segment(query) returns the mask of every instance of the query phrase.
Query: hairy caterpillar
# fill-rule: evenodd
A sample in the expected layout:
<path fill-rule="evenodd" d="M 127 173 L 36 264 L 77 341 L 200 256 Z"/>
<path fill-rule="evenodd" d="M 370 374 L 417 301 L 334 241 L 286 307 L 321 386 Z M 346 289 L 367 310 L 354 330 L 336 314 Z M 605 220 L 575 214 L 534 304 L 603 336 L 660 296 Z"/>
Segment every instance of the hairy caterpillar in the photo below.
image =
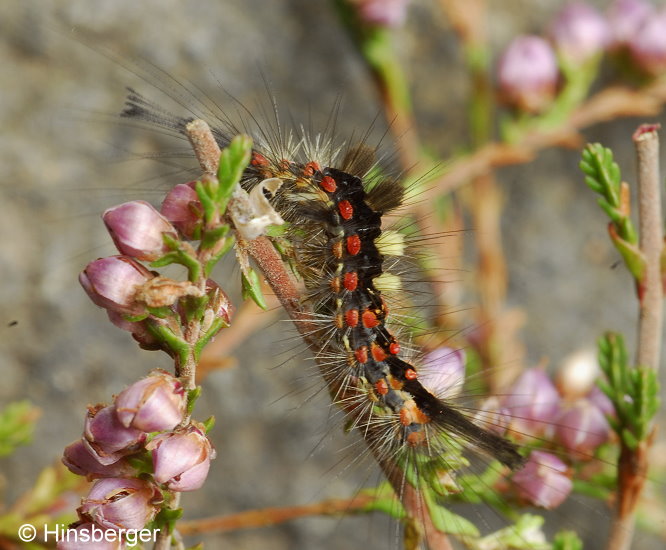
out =
<path fill-rule="evenodd" d="M 278 388 L 269 393 L 259 394 L 259 397 L 253 397 L 254 402 L 252 405 L 246 404 L 236 405 L 239 407 L 243 407 L 241 412 L 244 418 L 251 417 L 254 412 L 261 406 L 261 403 L 271 401 L 282 393 L 285 393 L 289 390 Z M 285 419 L 280 416 L 281 412 L 279 410 L 275 411 L 275 409 L 266 408 L 267 413 L 262 414 L 264 422 L 268 416 L 269 427 L 267 431 L 271 431 L 271 426 L 279 425 L 288 425 L 291 423 L 295 426 L 295 422 L 288 417 Z M 557 358 L 557 350 L 559 345 L 557 341 L 551 341 L 543 336 L 540 338 L 535 339 L 538 343 L 534 346 L 538 348 L 537 357 L 542 351 Z M 88 367 L 90 363 L 94 364 L 107 365 L 102 361 L 107 361 L 106 355 L 100 350 L 99 352 L 91 351 L 92 343 L 95 340 L 88 339 L 91 343 L 85 345 L 82 350 L 81 354 L 87 353 L 86 357 L 92 356 L 93 360 L 88 362 Z M 529 301 L 530 297 L 534 298 L 534 293 L 532 284 L 535 277 L 536 270 L 532 269 L 532 275 L 529 276 L 519 271 L 517 279 L 519 285 L 523 284 L 523 287 L 527 287 L 527 292 L 533 292 L 525 297 L 526 301 Z M 299 463 L 296 472 L 292 471 L 289 477 L 293 480 L 298 479 L 297 475 L 302 473 L 305 477 L 300 479 L 308 479 L 309 466 L 300 464 L 300 460 L 303 456 L 297 456 L 295 457 L 286 453 L 286 450 L 283 455 L 286 456 L 291 457 L 291 461 Z M 87 206 L 80 206 L 70 209 L 75 215 L 79 216 L 83 214 L 87 214 L 92 217 L 96 215 L 99 208 L 95 208 Z M 242 391 L 243 395 L 250 395 L 248 389 L 263 389 L 262 382 L 256 380 L 256 377 L 252 382 L 246 381 Z M 115 202 L 119 202 L 127 196 L 127 190 L 116 192 L 114 197 L 105 197 L 105 206 L 109 206 Z M 317 421 L 310 421 L 299 424 L 297 428 L 293 426 L 292 430 L 296 432 L 301 436 L 309 430 Z M 320 81 L 316 78 L 309 79 L 303 79 L 309 82 L 318 82 L 316 89 L 319 95 L 329 94 L 330 90 L 330 83 L 327 82 L 328 86 L 326 84 L 322 85 L 319 84 Z M 272 504 L 278 499 L 278 497 L 282 498 L 282 494 L 288 489 L 275 489 L 276 494 L 272 500 L 268 500 L 265 496 L 266 500 L 259 500 L 260 503 L 264 503 L 265 505 Z M 270 347 L 266 344 L 262 346 L 262 343 L 255 340 L 253 343 L 257 345 L 255 347 L 260 348 L 264 355 L 270 355 L 272 346 Z M 138 186 L 145 189 L 140 189 L 135 187 L 132 191 L 133 196 L 144 192 L 148 188 L 153 186 L 152 182 L 141 185 Z M 100 376 L 102 380 L 106 380 L 109 375 L 104 373 L 112 372 L 111 366 L 99 367 Z M 298 496 L 288 500 L 297 502 L 305 499 L 312 498 L 311 494 L 307 492 L 304 496 L 301 492 L 298 492 Z M 274 440 L 269 439 L 271 449 L 277 449 L 279 443 L 281 443 L 285 436 L 283 436 Z M 72 183 L 79 181 L 70 179 L 70 180 L 62 184 L 65 187 L 79 187 L 84 186 L 80 183 Z M 96 181 L 97 176 L 101 178 L 103 174 L 99 174 L 99 167 L 94 172 L 90 172 L 94 177 L 91 176 L 86 179 L 91 182 Z M 239 490 L 236 492 L 242 494 L 237 498 L 244 503 L 246 503 L 248 499 L 246 494 L 247 490 Z M 98 236 L 91 240 L 91 243 L 86 246 L 89 248 L 99 245 L 101 238 Z M 270 471 L 270 465 L 264 462 L 256 467 L 257 470 L 265 470 Z M 529 271 L 530 267 L 522 267 L 524 265 L 522 256 L 520 256 L 520 261 L 514 262 L 514 267 L 519 266 L 524 269 Z M 321 536 L 316 540 L 320 541 L 324 539 L 331 544 L 336 544 L 329 539 L 334 538 L 330 535 Z M 531 190 L 535 187 L 531 185 L 530 188 L 524 189 L 520 193 L 534 193 L 537 191 Z M 102 109 L 107 111 L 111 111 L 115 108 L 107 104 Z M 584 326 L 582 330 L 588 330 L 592 333 L 590 336 L 593 340 L 595 332 L 591 328 L 587 329 Z M 572 208 L 582 208 L 581 204 L 584 201 L 580 201 L 580 203 L 576 203 Z M 240 462 L 244 458 L 241 454 L 240 456 L 236 456 L 235 461 Z M 554 331 L 540 329 L 545 334 L 552 334 Z M 127 180 L 125 187 L 129 187 L 129 183 L 135 181 L 135 175 L 133 180 Z M 200 74 L 207 72 L 197 69 L 197 80 Z M 82 246 L 76 250 L 76 254 L 81 254 L 81 249 L 86 247 Z M 610 292 L 620 295 L 622 294 L 620 289 Z M 355 88 L 354 88 L 350 95 L 359 94 L 362 92 L 357 92 Z M 93 87 L 94 85 L 86 82 L 85 86 L 89 88 Z M 535 328 L 531 328 L 532 331 L 540 334 L 539 329 Z M 253 492 L 261 495 L 261 491 L 256 488 Z M 224 486 L 225 480 L 221 478 L 219 484 Z M 281 475 L 282 474 L 273 474 L 273 479 L 275 479 Z M 300 8 L 307 11 L 308 7 L 304 5 Z M 575 298 L 571 297 L 570 299 L 573 303 L 577 302 Z M 328 67 L 331 74 L 335 74 L 332 68 Z M 88 197 L 90 195 L 87 190 L 84 196 Z M 526 215 L 526 211 L 520 212 L 519 210 L 519 214 Z M 86 182 L 85 188 L 89 187 L 90 183 Z M 548 263 L 550 269 L 552 270 L 555 268 Z M 117 105 L 119 100 L 116 100 L 116 102 L 110 105 Z M 123 140 L 121 147 L 125 147 L 125 143 Z M 98 346 L 101 344 L 97 341 L 94 345 Z M 61 384 L 63 380 L 67 381 L 67 378 L 61 378 Z M 542 306 L 542 311 L 549 309 Z M 301 65 L 298 61 L 293 64 L 296 65 Z M 340 542 L 337 544 L 344 544 L 348 541 Z M 585 215 L 579 215 L 580 218 L 585 218 Z M 606 279 L 599 275 L 598 279 Z M 570 265 L 568 273 L 572 272 Z M 239 435 L 238 438 L 241 442 L 243 441 Z M 305 481 L 298 484 L 300 485 L 304 485 Z M 213 66 L 211 62 L 208 62 L 209 66 Z M 528 205 L 522 208 L 529 209 Z M 315 34 L 315 29 L 313 28 L 312 33 Z M 270 485 L 267 483 L 262 484 L 265 486 Z M 573 294 L 567 294 L 567 296 L 573 296 Z M 248 376 L 244 372 L 242 376 Z M 263 413 L 264 409 L 262 406 L 261 410 Z M 112 184 L 105 184 L 110 187 Z M 82 229 L 82 231 L 86 231 L 88 229 Z M 226 391 L 223 387 L 222 392 Z M 110 138 L 109 141 L 115 141 Z M 595 280 L 595 289 L 597 284 Z M 541 294 L 547 294 L 545 291 Z M 247 362 L 252 363 L 250 359 Z M 67 424 L 64 421 L 62 425 Z M 307 543 L 301 543 L 303 544 L 307 546 Z M 543 234 L 541 234 L 542 239 L 543 241 Z M 91 66 L 91 70 L 95 67 Z M 48 89 L 48 87 L 44 87 L 44 89 Z M 521 251 L 521 247 L 517 248 Z M 71 255 L 75 255 L 72 251 Z M 78 263 L 76 268 L 74 269 L 78 269 Z M 572 293 L 575 289 L 571 289 Z M 579 337 L 583 340 L 583 336 Z M 56 339 L 55 342 L 60 343 Z M 293 481 L 290 485 L 294 485 Z M 288 497 L 284 497 L 286 501 Z M 89 64 L 94 66 L 94 63 Z M 277 337 L 273 336 L 274 340 Z M 294 414 L 290 416 L 293 418 Z M 334 80 L 335 76 L 331 79 Z M 536 315 L 531 318 L 537 317 Z M 293 103 L 297 105 L 299 103 Z M 353 113 L 351 117 L 354 117 Z M 567 240 L 565 238 L 561 240 Z M 55 347 L 55 343 L 52 345 Z M 541 345 L 545 343 L 545 346 Z M 359 482 L 353 482 L 357 484 Z M 255 506 L 255 503 L 251 504 Z M 538 306 L 536 306 L 538 311 Z M 165 158 L 166 154 L 164 154 Z"/>

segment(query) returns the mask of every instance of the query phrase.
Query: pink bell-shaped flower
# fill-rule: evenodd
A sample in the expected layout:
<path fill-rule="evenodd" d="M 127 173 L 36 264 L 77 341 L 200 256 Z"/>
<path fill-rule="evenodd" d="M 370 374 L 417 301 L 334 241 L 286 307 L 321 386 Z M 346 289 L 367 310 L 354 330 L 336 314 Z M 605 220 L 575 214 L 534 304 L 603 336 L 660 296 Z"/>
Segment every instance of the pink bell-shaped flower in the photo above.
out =
<path fill-rule="evenodd" d="M 204 483 L 208 473 L 211 461 L 215 456 L 215 452 L 210 442 L 202 430 L 195 426 L 191 425 L 186 428 L 173 432 L 158 435 L 147 444 L 146 448 L 152 452 L 154 472 L 153 476 L 156 482 L 166 485 L 169 490 L 176 491 L 192 491 L 200 488 Z"/>
<path fill-rule="evenodd" d="M 168 220 L 151 205 L 144 201 L 131 201 L 108 209 L 103 213 L 102 218 L 117 248 L 121 253 L 143 261 L 154 261 L 170 250 L 164 243 L 163 234 L 166 233 L 177 239 L 177 232 Z"/>
<path fill-rule="evenodd" d="M 180 381 L 165 371 L 156 370 L 146 377 L 134 383 L 119 394 L 115 399 L 115 408 L 117 416 L 123 426 L 146 432 L 154 432 L 174 429 L 183 419 L 187 404 L 187 396 Z"/>

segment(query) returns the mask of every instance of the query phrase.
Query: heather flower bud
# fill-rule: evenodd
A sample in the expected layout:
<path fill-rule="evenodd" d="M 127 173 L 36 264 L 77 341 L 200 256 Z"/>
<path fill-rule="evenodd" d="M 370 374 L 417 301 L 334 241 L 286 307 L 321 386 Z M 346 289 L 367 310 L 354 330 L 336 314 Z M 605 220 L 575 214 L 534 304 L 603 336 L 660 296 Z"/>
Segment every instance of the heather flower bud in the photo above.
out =
<path fill-rule="evenodd" d="M 568 497 L 574 485 L 567 473 L 567 467 L 565 463 L 554 455 L 541 451 L 532 451 L 527 462 L 523 468 L 514 474 L 512 479 L 516 487 L 518 496 L 533 505 L 547 509 L 552 509 L 557 507 Z"/>
<path fill-rule="evenodd" d="M 64 451 L 62 461 L 65 466 L 72 472 L 78 475 L 85 476 L 89 479 L 112 477 L 131 477 L 137 472 L 125 459 L 121 458 L 112 464 L 103 464 L 99 462 L 98 456 L 91 451 L 90 447 L 84 444 L 82 440 L 79 440 L 67 446 Z"/>
<path fill-rule="evenodd" d="M 581 399 L 575 403 L 561 414 L 557 421 L 556 436 L 560 442 L 567 450 L 585 455 L 591 455 L 599 446 L 607 441 L 610 434 L 610 427 L 603 412 L 589 400 Z"/>
<path fill-rule="evenodd" d="M 658 76 L 666 71 L 666 9 L 662 9 L 645 20 L 644 24 L 640 27 L 629 42 L 629 46 L 632 56 L 639 66 L 648 73 L 654 76 Z"/>
<path fill-rule="evenodd" d="M 560 13 L 551 27 L 551 35 L 558 51 L 566 61 L 577 64 L 583 63 L 604 50 L 610 40 L 610 33 L 608 25 L 604 18 L 592 7 L 582 2 L 571 2 Z"/>
<path fill-rule="evenodd" d="M 97 305 L 105 309 L 133 315 L 141 314 L 144 310 L 144 306 L 135 300 L 137 288 L 155 276 L 143 266 L 127 256 L 112 256 L 90 262 L 79 276 L 80 283 L 92 301 Z"/>
<path fill-rule="evenodd" d="M 56 547 L 57 550 L 122 550 L 127 547 L 121 539 L 121 533 L 113 529 L 106 529 L 89 522 L 84 522 L 70 529 L 69 527 L 67 536 L 58 541 Z M 72 529 L 75 533 L 71 533 Z"/>
<path fill-rule="evenodd" d="M 93 485 L 87 497 L 82 500 L 82 504 L 78 511 L 81 517 L 89 519 L 102 527 L 109 529 L 141 529 L 154 518 L 158 510 L 157 504 L 162 501 L 161 494 L 154 484 L 140 479 L 108 478 L 99 480 Z"/>
<path fill-rule="evenodd" d="M 423 361 L 424 368 L 420 373 L 419 379 L 423 386 L 430 390 L 433 394 L 441 398 L 451 398 L 459 395 L 462 390 L 465 379 L 465 369 L 466 359 L 464 350 L 445 347 L 440 347 L 426 354 Z"/>
<path fill-rule="evenodd" d="M 351 0 L 356 7 L 360 18 L 365 22 L 369 24 L 385 27 L 398 27 L 402 25 L 406 18 L 406 14 L 409 0 Z"/>
<path fill-rule="evenodd" d="M 519 432 L 525 431 L 534 435 L 544 430 L 544 423 L 552 422 L 558 413 L 560 405 L 560 397 L 554 385 L 545 372 L 540 369 L 534 368 L 525 371 L 520 375 L 511 388 L 511 395 L 507 396 L 502 404 L 512 413 L 512 428 Z"/>
<path fill-rule="evenodd" d="M 191 239 L 195 236 L 197 229 L 201 228 L 203 217 L 203 209 L 198 196 L 195 190 L 195 182 L 187 182 L 189 183 L 176 185 L 166 196 L 161 206 L 161 213 L 186 238 Z"/>
<path fill-rule="evenodd" d="M 608 19 L 613 42 L 614 46 L 619 46 L 629 43 L 634 37 L 647 18 L 651 15 L 654 10 L 650 4 L 644 0 L 616 0 L 609 10 L 608 15 Z"/>
<path fill-rule="evenodd" d="M 125 427 L 119 420 L 114 406 L 107 406 L 102 408 L 96 407 L 88 410 L 84 428 L 84 442 L 96 456 L 100 463 L 106 465 L 112 464 L 127 454 L 136 451 L 145 440 L 145 433 L 137 429 Z"/>
<path fill-rule="evenodd" d="M 214 319 L 219 318 L 228 326 L 230 324 L 231 318 L 234 312 L 234 307 L 226 293 L 211 279 L 206 280 L 206 293 L 209 297 L 209 301 L 202 324 L 202 330 L 204 333 L 208 331 Z"/>
<path fill-rule="evenodd" d="M 166 485 L 169 490 L 176 491 L 191 491 L 201 488 L 207 476 L 211 461 L 215 456 L 215 452 L 210 442 L 202 430 L 190 424 L 187 428 L 175 432 L 158 435 L 145 446 L 152 454 L 154 472 L 153 476 L 156 482 Z"/>
<path fill-rule="evenodd" d="M 144 201 L 132 201 L 108 209 L 103 213 L 102 218 L 118 250 L 123 254 L 145 261 L 153 261 L 165 254 L 169 250 L 164 243 L 163 234 L 166 233 L 175 239 L 177 235 L 175 228 L 171 225 L 167 219 L 148 203 Z"/>
<path fill-rule="evenodd" d="M 530 112 L 538 112 L 544 110 L 555 96 L 559 73 L 555 55 L 548 42 L 537 36 L 519 36 L 512 41 L 500 60 L 498 66 L 498 79 L 501 97 L 505 102 L 522 110 Z"/>
<path fill-rule="evenodd" d="M 187 404 L 187 398 L 184 388 L 178 380 L 164 371 L 154 371 L 151 375 L 136 382 L 120 393 L 115 399 L 115 408 L 117 417 L 124 427 L 137 429 L 143 432 L 151 432 L 169 430 L 175 428 L 183 419 Z"/>

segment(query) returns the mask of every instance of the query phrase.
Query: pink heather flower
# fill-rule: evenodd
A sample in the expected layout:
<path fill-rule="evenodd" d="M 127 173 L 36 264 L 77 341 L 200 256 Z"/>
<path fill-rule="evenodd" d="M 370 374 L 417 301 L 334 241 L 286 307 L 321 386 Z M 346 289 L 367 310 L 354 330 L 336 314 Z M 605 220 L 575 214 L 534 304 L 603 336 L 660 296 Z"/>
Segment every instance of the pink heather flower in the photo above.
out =
<path fill-rule="evenodd" d="M 557 507 L 565 500 L 572 490 L 573 484 L 567 473 L 567 465 L 555 455 L 540 451 L 532 451 L 525 466 L 513 475 L 512 481 L 515 483 L 518 496 L 533 505 L 547 509 L 553 509 Z"/>
<path fill-rule="evenodd" d="M 641 68 L 651 75 L 656 76 L 663 74 L 666 70 L 666 8 L 660 10 L 652 16 L 646 19 L 644 23 L 633 36 L 629 42 L 629 47 L 633 58 Z"/>
<path fill-rule="evenodd" d="M 144 312 L 144 306 L 135 301 L 135 295 L 138 287 L 155 276 L 143 266 L 127 256 L 111 256 L 90 262 L 79 276 L 79 282 L 94 303 L 102 308 L 132 315 L 136 315 Z"/>
<path fill-rule="evenodd" d="M 465 380 L 465 371 L 466 359 L 464 350 L 445 347 L 440 347 L 424 355 L 423 363 L 424 367 L 420 374 L 419 379 L 422 384 L 435 395 L 441 398 L 451 398 L 460 394 Z"/>
<path fill-rule="evenodd" d="M 114 406 L 108 406 L 101 408 L 97 407 L 89 409 L 84 426 L 84 442 L 102 465 L 112 464 L 124 456 L 136 451 L 145 440 L 146 434 L 140 430 L 125 427 L 119 420 Z"/>
<path fill-rule="evenodd" d="M 202 430 L 191 425 L 179 431 L 158 435 L 146 445 L 146 449 L 152 452 L 154 472 L 153 476 L 156 482 L 166 485 L 169 490 L 176 491 L 192 491 L 200 488 L 204 483 L 208 473 L 211 461 L 215 456 L 215 452 L 210 442 Z"/>
<path fill-rule="evenodd" d="M 161 214 L 178 229 L 185 238 L 192 239 L 196 233 L 196 229 L 202 225 L 203 213 L 203 209 L 198 196 L 195 190 L 195 182 L 187 182 L 189 183 L 176 185 L 166 196 L 161 206 Z"/>
<path fill-rule="evenodd" d="M 82 440 L 77 440 L 65 448 L 62 460 L 63 464 L 72 472 L 78 475 L 85 476 L 90 480 L 92 479 L 108 477 L 131 477 L 136 474 L 136 470 L 124 459 L 122 458 L 111 464 L 103 464 L 99 462 L 98 457 Z"/>
<path fill-rule="evenodd" d="M 643 0 L 616 0 L 610 8 L 608 12 L 608 19 L 613 42 L 615 46 L 623 45 L 628 43 L 634 38 L 645 21 L 650 17 L 654 10 L 651 4 Z"/>
<path fill-rule="evenodd" d="M 115 406 L 116 414 L 122 425 L 127 428 L 132 428 L 146 432 L 154 432 L 174 429 L 183 419 L 187 404 L 187 396 L 181 383 L 175 378 L 165 371 L 155 371 L 147 377 L 136 382 L 121 392 L 115 399 Z"/>
<path fill-rule="evenodd" d="M 108 529 L 141 529 L 154 518 L 158 510 L 157 504 L 162 500 L 160 491 L 154 484 L 140 479 L 112 478 L 97 480 L 92 487 L 87 497 L 83 498 L 81 506 L 78 510 L 80 516 Z"/>
<path fill-rule="evenodd" d="M 553 383 L 544 371 L 540 369 L 534 368 L 525 371 L 520 375 L 511 388 L 511 394 L 504 399 L 502 406 L 509 410 L 512 416 L 512 428 L 518 432 L 526 432 L 532 435 L 536 435 L 545 429 L 544 423 L 552 423 L 559 412 L 560 402 L 560 397 Z"/>
<path fill-rule="evenodd" d="M 68 529 L 68 535 L 57 542 L 56 549 L 59 550 L 122 550 L 127 547 L 121 539 L 121 533 L 115 529 L 106 529 L 89 522 L 83 522 L 76 526 Z M 70 532 L 71 528 L 75 533 Z"/>
<path fill-rule="evenodd" d="M 606 394 L 595 384 L 591 389 L 586 398 L 598 408 L 599 408 L 604 415 L 612 417 L 616 415 L 615 409 L 613 404 Z"/>
<path fill-rule="evenodd" d="M 610 427 L 603 412 L 589 400 L 581 399 L 575 403 L 561 414 L 557 420 L 556 435 L 561 444 L 569 451 L 586 455 L 590 455 L 602 444 L 608 440 L 610 433 Z"/>
<path fill-rule="evenodd" d="M 164 245 L 163 234 L 166 233 L 177 239 L 177 232 L 167 219 L 148 203 L 144 201 L 132 201 L 108 209 L 103 213 L 102 218 L 117 248 L 121 253 L 143 261 L 154 261 L 170 250 Z"/>
<path fill-rule="evenodd" d="M 558 51 L 567 61 L 578 64 L 583 63 L 604 50 L 610 40 L 610 32 L 607 22 L 594 8 L 583 2 L 573 2 L 564 7 L 551 26 L 551 35 Z"/>
<path fill-rule="evenodd" d="M 507 103 L 520 109 L 531 112 L 538 112 L 544 110 L 555 95 L 559 72 L 555 55 L 548 42 L 537 36 L 519 36 L 512 41 L 500 59 L 498 65 L 498 79 L 501 96 Z"/>
<path fill-rule="evenodd" d="M 409 0 L 351 0 L 353 5 L 355 5 L 360 18 L 366 23 L 384 27 L 400 27 L 405 21 Z"/>

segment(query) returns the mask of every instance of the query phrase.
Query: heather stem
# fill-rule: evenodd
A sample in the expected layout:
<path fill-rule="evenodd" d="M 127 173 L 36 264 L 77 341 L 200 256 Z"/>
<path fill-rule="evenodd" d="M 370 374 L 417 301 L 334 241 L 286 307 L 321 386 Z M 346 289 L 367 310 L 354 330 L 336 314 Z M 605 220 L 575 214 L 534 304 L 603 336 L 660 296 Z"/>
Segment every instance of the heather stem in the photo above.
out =
<path fill-rule="evenodd" d="M 209 126 L 202 120 L 195 120 L 186 125 L 186 134 L 205 174 L 212 176 L 216 174 L 221 151 L 210 130 Z M 188 390 L 196 389 L 196 370 L 199 352 L 197 345 L 201 337 L 201 320 L 197 318 L 189 321 L 184 331 L 184 338 L 188 345 L 188 352 L 176 358 L 176 373 L 184 387 Z M 184 548 L 181 537 L 175 530 L 171 533 L 165 525 L 158 535 L 153 550 L 168 550 L 173 547 L 179 550 Z M 204 267 L 213 254 L 211 249 L 199 249 L 197 253 L 197 259 L 201 268 L 197 280 L 193 281 L 203 292 L 206 287 L 206 276 Z M 180 499 L 180 492 L 175 492 L 169 506 L 173 511 L 179 507 Z"/>
<path fill-rule="evenodd" d="M 664 244 L 660 193 L 658 125 L 646 125 L 639 126 L 633 137 L 637 153 L 638 171 L 640 248 L 645 258 L 645 270 L 642 279 L 638 281 L 639 309 L 638 340 L 636 355 L 636 366 L 659 370 L 663 316 L 663 290 L 661 278 L 661 255 Z M 645 473 L 647 469 L 647 457 L 651 439 L 642 440 L 634 451 L 622 442 L 618 473 L 619 495 L 616 514 L 608 544 L 608 550 L 628 550 L 631 546 L 635 525 L 635 509 L 642 490 Z"/>
<path fill-rule="evenodd" d="M 638 165 L 639 222 L 640 248 L 645 257 L 646 265 L 644 280 L 640 282 L 640 312 L 636 361 L 637 365 L 658 369 L 660 358 L 663 317 L 663 288 L 661 280 L 661 256 L 664 243 L 660 190 L 658 125 L 641 125 L 633 136 L 636 148 Z"/>

